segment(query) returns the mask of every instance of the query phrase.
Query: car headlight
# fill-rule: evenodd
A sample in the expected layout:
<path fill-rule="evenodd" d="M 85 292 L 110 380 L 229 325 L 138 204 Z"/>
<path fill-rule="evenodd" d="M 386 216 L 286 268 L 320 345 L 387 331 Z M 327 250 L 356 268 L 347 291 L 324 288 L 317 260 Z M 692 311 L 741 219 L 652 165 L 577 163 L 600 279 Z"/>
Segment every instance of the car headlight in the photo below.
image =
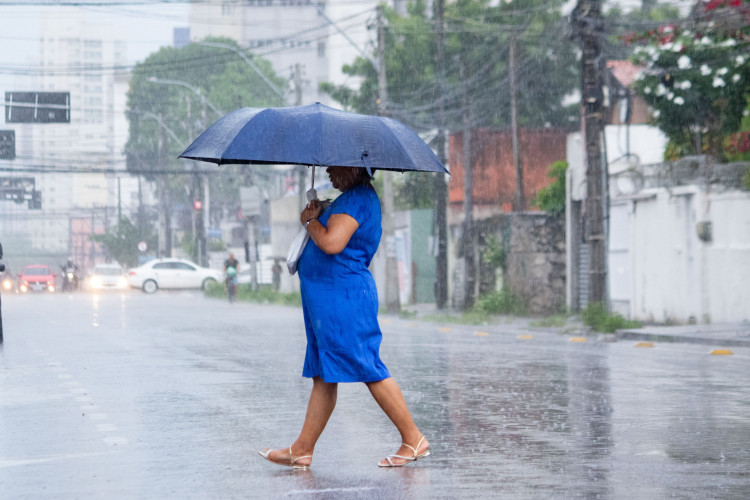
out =
<path fill-rule="evenodd" d="M 12 287 L 12 281 L 7 279 L 3 281 L 2 285 L 5 290 L 10 290 Z"/>
<path fill-rule="evenodd" d="M 100 278 L 95 276 L 91 278 L 91 282 L 90 283 L 93 288 L 97 288 L 101 287 L 101 280 Z"/>
<path fill-rule="evenodd" d="M 48 289 L 50 292 L 54 292 L 55 290 L 55 286 L 54 284 L 50 284 L 48 285 Z"/>

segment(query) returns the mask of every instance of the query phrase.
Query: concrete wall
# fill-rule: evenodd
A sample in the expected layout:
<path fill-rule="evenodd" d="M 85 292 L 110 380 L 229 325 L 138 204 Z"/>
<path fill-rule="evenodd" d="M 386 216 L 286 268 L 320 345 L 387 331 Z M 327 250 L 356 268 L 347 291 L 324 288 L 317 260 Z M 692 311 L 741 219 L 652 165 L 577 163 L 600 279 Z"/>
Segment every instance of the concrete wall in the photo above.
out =
<path fill-rule="evenodd" d="M 644 190 L 629 199 L 617 199 L 612 201 L 609 263 L 610 295 L 613 309 L 629 317 L 646 321 L 686 323 L 690 322 L 711 323 L 750 321 L 750 202 L 750 193 L 737 190 L 724 190 L 693 184 L 668 188 L 655 188 Z"/>
<path fill-rule="evenodd" d="M 501 215 L 479 223 L 480 231 L 485 235 L 494 234 L 502 241 L 507 257 L 507 263 L 504 275 L 505 284 L 510 292 L 522 298 L 531 314 L 549 314 L 559 312 L 565 303 L 565 223 L 562 217 L 539 212 L 525 212 Z"/>

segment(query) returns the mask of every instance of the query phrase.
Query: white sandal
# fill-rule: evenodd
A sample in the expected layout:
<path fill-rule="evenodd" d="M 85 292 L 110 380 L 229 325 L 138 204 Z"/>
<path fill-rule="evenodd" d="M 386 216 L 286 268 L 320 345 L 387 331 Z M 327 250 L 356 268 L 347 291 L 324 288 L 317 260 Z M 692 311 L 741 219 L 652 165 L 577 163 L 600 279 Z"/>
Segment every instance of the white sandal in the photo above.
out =
<path fill-rule="evenodd" d="M 417 444 L 415 448 L 403 442 L 401 446 L 405 446 L 412 450 L 414 457 L 405 457 L 397 454 L 385 456 L 385 459 L 389 462 L 386 464 L 381 462 L 377 463 L 379 467 L 400 467 L 430 455 L 430 451 L 429 447 L 421 453 L 418 453 L 419 446 L 425 440 L 424 435 Z M 392 458 L 397 458 L 405 461 L 406 462 L 395 464 L 393 463 Z"/>
<path fill-rule="evenodd" d="M 296 464 L 297 461 L 306 458 L 312 459 L 312 455 L 306 456 L 302 456 L 295 458 L 293 457 L 292 450 L 291 445 L 289 449 L 290 455 L 290 463 L 285 463 L 274 460 L 269 456 L 270 452 L 275 450 L 268 448 L 264 451 L 258 451 L 259 455 L 269 461 L 275 464 L 290 467 L 297 470 L 306 470 L 310 468 L 309 463 L 308 465 Z"/>

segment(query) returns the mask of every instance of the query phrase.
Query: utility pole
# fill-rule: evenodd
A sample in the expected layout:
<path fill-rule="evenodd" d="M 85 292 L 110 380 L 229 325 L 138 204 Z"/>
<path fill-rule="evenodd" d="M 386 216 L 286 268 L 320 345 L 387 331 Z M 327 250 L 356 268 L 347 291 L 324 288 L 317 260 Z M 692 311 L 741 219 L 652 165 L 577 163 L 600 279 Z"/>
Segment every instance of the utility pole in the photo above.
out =
<path fill-rule="evenodd" d="M 589 281 L 589 303 L 599 302 L 606 307 L 606 233 L 604 225 L 605 199 L 603 195 L 604 179 L 604 170 L 602 166 L 601 141 L 603 94 L 600 68 L 603 64 L 601 41 L 603 37 L 603 24 L 600 0 L 580 0 L 574 11 L 577 33 L 580 38 L 582 50 L 582 101 L 581 105 L 586 164 L 587 197 L 585 202 L 587 237 L 590 258 Z"/>
<path fill-rule="evenodd" d="M 306 171 L 307 167 L 303 165 L 297 166 L 298 197 L 299 213 L 303 210 L 307 204 L 306 191 Z M 302 90 L 302 85 L 301 64 L 297 63 L 294 67 L 295 104 L 297 106 L 301 106 L 303 101 Z"/>
<path fill-rule="evenodd" d="M 464 205 L 465 215 L 463 227 L 463 256 L 465 265 L 464 270 L 464 295 L 463 308 L 468 309 L 473 305 L 475 296 L 476 264 L 474 257 L 475 249 L 475 238 L 473 224 L 473 170 L 471 144 L 471 104 L 468 86 L 465 84 L 462 98 L 463 146 L 464 196 Z M 461 81 L 466 81 L 465 66 L 462 59 L 459 67 Z"/>
<path fill-rule="evenodd" d="M 385 295 L 386 309 L 388 313 L 398 313 L 400 309 L 399 286 L 398 280 L 394 230 L 394 208 L 392 178 L 392 172 L 383 170 L 383 206 L 384 210 L 382 224 L 385 237 L 386 262 L 385 275 Z M 388 100 L 385 55 L 385 30 L 382 6 L 378 5 L 377 10 L 378 69 L 378 107 L 380 116 L 387 116 L 387 104 Z"/>
<path fill-rule="evenodd" d="M 516 182 L 515 205 L 515 211 L 520 212 L 525 210 L 526 206 L 524 190 L 523 171 L 521 156 L 519 135 L 518 116 L 518 104 L 517 99 L 518 95 L 517 74 L 517 54 L 516 49 L 517 35 L 513 30 L 510 36 L 509 72 L 510 82 L 511 112 L 512 144 L 513 158 L 515 168 Z"/>
<path fill-rule="evenodd" d="M 167 176 L 161 174 L 157 176 L 157 184 L 159 195 L 159 221 L 158 244 L 158 257 L 171 257 L 172 250 L 171 233 L 171 224 L 169 210 L 169 202 L 167 184 Z M 158 140 L 158 160 L 160 169 L 165 169 L 165 143 L 164 128 L 160 126 Z M 162 124 L 162 117 L 159 113 L 158 118 L 159 123 Z"/>
<path fill-rule="evenodd" d="M 434 288 L 436 305 L 438 309 L 444 309 L 447 303 L 448 293 L 447 247 L 447 187 L 444 176 L 437 173 L 434 178 L 435 204 L 435 222 L 437 237 L 436 275 Z M 447 164 L 446 155 L 445 94 L 444 45 L 444 0 L 436 0 L 435 7 L 435 14 L 437 31 L 436 67 L 438 72 L 439 98 L 439 126 L 437 141 L 437 151 L 438 157 L 442 164 Z"/>
<path fill-rule="evenodd" d="M 121 177 L 117 176 L 117 188 L 118 204 L 117 206 L 118 216 L 117 220 L 119 225 L 122 218 L 122 214 L 121 193 Z"/>

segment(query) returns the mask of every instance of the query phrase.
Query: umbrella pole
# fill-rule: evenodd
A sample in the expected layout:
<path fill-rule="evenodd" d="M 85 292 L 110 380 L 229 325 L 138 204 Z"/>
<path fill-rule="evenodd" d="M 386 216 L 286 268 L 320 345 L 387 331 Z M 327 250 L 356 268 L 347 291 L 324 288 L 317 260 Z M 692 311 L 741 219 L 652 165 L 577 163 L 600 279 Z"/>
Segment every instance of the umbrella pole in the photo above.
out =
<path fill-rule="evenodd" d="M 310 190 L 307 191 L 306 196 L 308 203 L 314 199 L 317 199 L 317 194 L 314 188 L 315 176 L 315 165 L 312 165 L 312 184 Z"/>

